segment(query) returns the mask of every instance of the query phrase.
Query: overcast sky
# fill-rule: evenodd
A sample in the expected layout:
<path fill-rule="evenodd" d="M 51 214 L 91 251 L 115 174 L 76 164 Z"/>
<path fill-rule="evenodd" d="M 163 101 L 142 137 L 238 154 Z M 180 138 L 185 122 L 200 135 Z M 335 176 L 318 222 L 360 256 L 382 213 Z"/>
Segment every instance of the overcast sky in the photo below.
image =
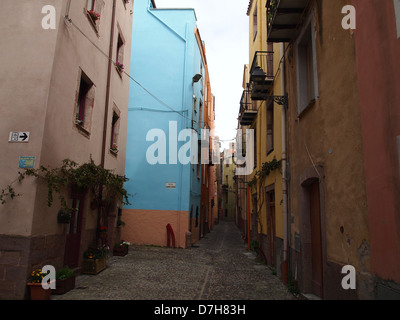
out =
<path fill-rule="evenodd" d="M 232 140 L 236 135 L 237 120 L 239 109 L 239 103 L 243 91 L 242 87 L 243 71 L 244 64 L 248 64 L 248 38 L 249 20 L 246 14 L 249 0 L 155 0 L 157 8 L 194 8 L 196 13 L 197 23 L 202 39 L 205 43 L 207 59 L 209 69 L 212 91 L 216 98 L 216 134 L 223 140 Z M 228 147 L 229 142 L 225 142 L 222 147 Z"/>

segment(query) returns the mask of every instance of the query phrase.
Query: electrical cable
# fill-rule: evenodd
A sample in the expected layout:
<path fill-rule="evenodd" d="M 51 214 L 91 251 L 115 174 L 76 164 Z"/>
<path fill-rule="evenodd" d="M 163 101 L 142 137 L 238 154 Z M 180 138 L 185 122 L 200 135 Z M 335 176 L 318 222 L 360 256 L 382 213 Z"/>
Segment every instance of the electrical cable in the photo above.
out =
<path fill-rule="evenodd" d="M 195 120 L 190 118 L 183 114 L 183 112 L 179 112 L 152 93 L 140 83 L 136 80 L 128 73 L 124 70 L 121 71 L 125 74 L 141 88 L 154 99 L 164 106 L 171 110 L 173 112 L 178 114 L 184 118 L 195 123 L 200 124 Z M 67 14 L 64 19 L 68 22 L 84 36 L 92 45 L 110 61 L 116 64 L 116 62 L 112 60 L 113 59 L 107 55 L 102 49 L 98 47 L 98 45 L 91 40 L 72 20 Z"/>

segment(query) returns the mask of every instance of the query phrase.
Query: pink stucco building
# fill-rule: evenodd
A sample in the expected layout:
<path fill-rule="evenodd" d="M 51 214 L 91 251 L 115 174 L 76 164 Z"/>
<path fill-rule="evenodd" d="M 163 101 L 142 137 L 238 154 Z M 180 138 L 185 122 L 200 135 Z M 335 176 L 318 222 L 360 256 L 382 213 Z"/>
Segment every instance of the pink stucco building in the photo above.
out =
<path fill-rule="evenodd" d="M 123 176 L 125 164 L 125 153 L 126 135 L 129 83 L 129 77 L 118 69 L 117 62 L 123 65 L 129 71 L 133 1 L 77 0 L 33 1 L 21 0 L 16 8 L 14 0 L 2 0 L 0 16 L 1 22 L 0 79 L 0 149 L 0 177 L 1 189 L 10 183 L 21 196 L 0 205 L 0 299 L 22 299 L 27 296 L 27 278 L 33 269 L 49 263 L 57 268 L 68 264 L 72 268 L 79 268 L 85 249 L 95 240 L 97 228 L 97 211 L 90 208 L 90 202 L 85 195 L 66 193 L 68 199 L 76 204 L 77 212 L 71 226 L 57 224 L 57 214 L 61 205 L 56 200 L 51 208 L 47 206 L 47 186 L 35 178 L 27 178 L 22 183 L 14 182 L 23 166 L 43 166 L 59 167 L 63 159 L 68 158 L 80 164 L 92 161 Z M 109 242 L 115 237 L 117 214 L 109 219 Z M 10 132 L 30 133 L 24 142 L 12 142 Z M 92 17 L 90 10 L 99 13 L 99 18 Z"/>

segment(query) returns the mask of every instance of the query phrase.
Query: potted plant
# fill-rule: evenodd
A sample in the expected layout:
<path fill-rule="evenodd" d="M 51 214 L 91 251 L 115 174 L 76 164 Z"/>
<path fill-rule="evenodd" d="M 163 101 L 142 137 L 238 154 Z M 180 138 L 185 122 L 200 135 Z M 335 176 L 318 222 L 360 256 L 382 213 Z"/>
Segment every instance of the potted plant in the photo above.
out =
<path fill-rule="evenodd" d="M 88 12 L 90 16 L 94 23 L 95 22 L 99 19 L 100 19 L 100 14 L 93 10 L 92 10 L 88 11 Z"/>
<path fill-rule="evenodd" d="M 69 224 L 71 221 L 71 216 L 72 218 L 71 211 L 63 208 L 61 209 L 60 209 L 57 215 L 57 222 L 60 224 Z"/>
<path fill-rule="evenodd" d="M 120 242 L 115 244 L 114 246 L 113 253 L 114 256 L 124 256 L 128 254 L 130 243 L 122 240 Z"/>
<path fill-rule="evenodd" d="M 105 226 L 100 226 L 99 231 L 99 238 L 103 240 L 105 240 L 107 237 L 107 227 Z"/>
<path fill-rule="evenodd" d="M 49 300 L 51 297 L 51 290 L 49 289 L 44 289 L 42 285 L 42 281 L 46 274 L 42 272 L 42 269 L 37 269 L 33 270 L 30 276 L 29 282 L 27 284 L 30 290 L 30 294 L 31 300 Z"/>
<path fill-rule="evenodd" d="M 111 151 L 115 152 L 113 153 L 118 153 L 118 145 L 115 143 L 113 143 L 110 149 L 111 149 Z"/>
<path fill-rule="evenodd" d="M 124 69 L 124 65 L 121 63 L 117 61 L 116 64 L 116 68 L 117 66 L 118 71 L 122 72 Z"/>
<path fill-rule="evenodd" d="M 74 271 L 67 266 L 65 266 L 65 267 L 61 269 L 56 271 L 56 289 L 52 289 L 52 294 L 57 295 L 62 295 L 75 288 L 75 279 L 76 279 Z"/>
<path fill-rule="evenodd" d="M 81 272 L 84 274 L 97 274 L 106 268 L 106 262 L 107 256 L 109 249 L 106 245 L 102 247 L 96 248 L 90 248 L 84 252 L 84 258 Z"/>

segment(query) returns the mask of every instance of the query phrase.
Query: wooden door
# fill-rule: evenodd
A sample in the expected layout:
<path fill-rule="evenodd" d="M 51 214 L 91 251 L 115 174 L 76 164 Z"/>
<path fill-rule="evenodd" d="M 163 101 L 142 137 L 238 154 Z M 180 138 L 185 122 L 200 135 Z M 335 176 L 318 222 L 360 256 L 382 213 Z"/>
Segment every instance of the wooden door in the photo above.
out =
<path fill-rule="evenodd" d="M 72 207 L 76 210 L 73 210 L 71 220 L 67 227 L 67 231 L 65 248 L 64 259 L 64 265 L 68 266 L 71 268 L 75 268 L 79 266 L 80 243 L 81 239 L 82 220 L 83 212 L 83 197 L 76 197 L 72 199 Z"/>
<path fill-rule="evenodd" d="M 252 239 L 258 239 L 258 207 L 257 194 L 254 194 L 252 199 L 253 203 L 253 210 L 252 219 L 251 224 L 252 222 Z"/>
<path fill-rule="evenodd" d="M 276 236 L 275 203 L 275 195 L 274 190 L 266 192 L 267 202 L 267 231 L 268 253 L 268 261 L 269 265 L 275 267 L 276 265 Z"/>
<path fill-rule="evenodd" d="M 320 201 L 319 182 L 317 181 L 311 184 L 309 188 L 310 202 L 310 213 L 311 227 L 312 261 L 312 290 L 315 295 L 322 297 L 323 295 L 323 290 L 322 253 L 321 227 L 320 206 Z"/>

